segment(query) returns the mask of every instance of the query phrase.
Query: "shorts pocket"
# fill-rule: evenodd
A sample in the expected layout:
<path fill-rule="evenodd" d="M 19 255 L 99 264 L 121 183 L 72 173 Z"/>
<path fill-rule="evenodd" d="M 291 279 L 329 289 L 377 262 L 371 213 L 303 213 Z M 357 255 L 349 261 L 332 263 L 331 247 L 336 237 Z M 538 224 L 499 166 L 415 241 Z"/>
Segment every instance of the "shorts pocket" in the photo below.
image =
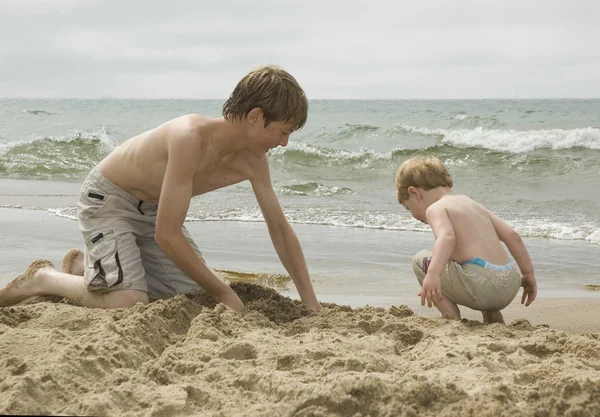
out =
<path fill-rule="evenodd" d="M 110 217 L 114 216 L 114 208 L 118 206 L 119 201 L 119 197 L 112 195 L 106 195 L 103 200 L 97 200 L 91 197 L 88 198 L 92 204 L 93 209 L 89 210 L 88 213 L 89 218 L 101 218 Z"/>
<path fill-rule="evenodd" d="M 86 267 L 84 275 L 85 281 L 90 290 L 95 290 L 108 289 L 123 282 L 123 272 L 119 257 L 118 248 L 118 244 L 116 236 L 109 236 L 99 233 L 91 238 L 86 260 Z"/>
<path fill-rule="evenodd" d="M 93 218 L 97 212 L 101 211 L 105 207 L 110 195 L 109 195 L 98 189 L 87 188 L 81 190 L 78 200 L 78 207 L 79 217 L 83 219 Z"/>

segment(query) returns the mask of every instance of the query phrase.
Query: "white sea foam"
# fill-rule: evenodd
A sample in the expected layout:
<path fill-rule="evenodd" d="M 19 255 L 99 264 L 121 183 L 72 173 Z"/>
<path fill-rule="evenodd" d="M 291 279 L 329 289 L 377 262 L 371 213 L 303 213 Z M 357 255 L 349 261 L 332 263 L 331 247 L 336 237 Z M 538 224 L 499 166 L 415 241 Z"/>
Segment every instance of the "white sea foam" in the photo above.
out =
<path fill-rule="evenodd" d="M 502 152 L 519 153 L 524 153 L 541 148 L 557 150 L 562 149 L 569 149 L 577 147 L 600 150 L 600 129 L 590 127 L 567 130 L 561 129 L 537 130 L 530 130 L 524 131 L 512 130 L 487 129 L 480 127 L 469 129 L 437 129 L 423 128 L 406 125 L 397 125 L 396 128 L 406 132 L 412 132 L 430 136 L 440 136 L 443 143 L 461 147 L 479 147 Z"/>
<path fill-rule="evenodd" d="M 74 220 L 77 220 L 77 207 L 76 207 L 70 206 L 72 207 L 58 208 L 53 208 L 47 209 L 48 212 L 57 216 Z"/>
<path fill-rule="evenodd" d="M 593 244 L 600 245 L 600 228 L 599 228 L 586 237 L 586 240 L 591 242 Z"/>
<path fill-rule="evenodd" d="M 342 209 L 334 210 L 330 208 L 314 207 L 289 208 L 285 210 L 286 216 L 291 223 L 311 224 L 357 228 L 378 229 L 422 232 L 431 230 L 429 227 L 405 215 L 379 211 L 347 211 Z M 585 240 L 595 244 L 600 244 L 600 230 L 597 225 L 590 224 L 576 225 L 541 219 L 524 219 L 508 222 L 522 237 L 537 237 L 561 240 Z M 260 222 L 264 221 L 259 208 L 248 209 L 238 208 L 236 209 L 221 209 L 206 211 L 199 210 L 189 215 L 187 221 L 239 221 Z"/>
<path fill-rule="evenodd" d="M 286 209 L 286 216 L 291 223 L 357 228 L 423 232 L 431 232 L 430 227 L 419 222 L 406 215 L 380 211 L 354 211 L 310 206 Z M 598 225 L 590 224 L 576 225 L 543 219 L 522 219 L 507 222 L 523 237 L 535 237 L 562 240 L 578 240 L 587 241 L 593 244 L 600 244 L 600 229 Z M 190 222 L 217 221 L 259 222 L 265 221 L 259 207 L 217 208 L 208 210 L 204 207 L 191 209 L 185 220 Z M 47 211 L 58 216 L 75 220 L 77 208 L 72 206 L 69 207 L 48 209 Z"/>

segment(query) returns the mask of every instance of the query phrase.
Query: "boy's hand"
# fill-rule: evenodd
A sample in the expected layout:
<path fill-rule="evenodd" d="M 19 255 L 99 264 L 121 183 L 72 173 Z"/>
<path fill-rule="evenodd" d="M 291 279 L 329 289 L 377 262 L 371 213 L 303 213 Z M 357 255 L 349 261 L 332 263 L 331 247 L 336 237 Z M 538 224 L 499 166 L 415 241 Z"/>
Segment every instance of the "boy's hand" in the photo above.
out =
<path fill-rule="evenodd" d="M 418 295 L 421 296 L 421 305 L 424 306 L 425 304 L 425 300 L 427 300 L 428 307 L 432 308 L 432 304 L 437 306 L 437 304 L 441 301 L 442 297 L 441 288 L 441 280 L 439 275 L 433 275 L 428 273 L 425 278 L 423 282 L 422 289 Z"/>
<path fill-rule="evenodd" d="M 525 304 L 526 307 L 530 305 L 535 299 L 537 295 L 537 285 L 535 277 L 533 274 L 524 274 L 522 277 L 521 285 L 523 288 L 523 292 L 522 297 L 521 304 Z"/>

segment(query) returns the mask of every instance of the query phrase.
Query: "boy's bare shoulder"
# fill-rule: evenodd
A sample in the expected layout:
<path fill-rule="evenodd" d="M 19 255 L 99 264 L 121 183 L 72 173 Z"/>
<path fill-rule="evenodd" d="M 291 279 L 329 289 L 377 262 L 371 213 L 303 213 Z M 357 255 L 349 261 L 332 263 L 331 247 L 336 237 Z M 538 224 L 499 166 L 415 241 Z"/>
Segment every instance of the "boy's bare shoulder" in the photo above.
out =
<path fill-rule="evenodd" d="M 216 119 L 211 118 L 198 114 L 188 114 L 169 120 L 162 125 L 173 135 L 188 135 L 201 133 L 215 123 Z"/>
<path fill-rule="evenodd" d="M 441 199 L 436 203 L 445 208 L 448 212 L 453 213 L 458 213 L 458 212 L 466 214 L 471 213 L 479 213 L 487 210 L 482 204 L 465 195 L 452 195 Z"/>
<path fill-rule="evenodd" d="M 464 210 L 475 206 L 477 203 L 469 197 L 464 195 L 447 195 L 434 203 L 429 207 L 436 211 L 445 209 L 449 212 L 460 210 Z"/>
<path fill-rule="evenodd" d="M 445 205 L 468 204 L 477 203 L 468 196 L 460 194 L 451 194 L 453 195 L 448 195 L 443 198 L 440 199 L 437 203 L 444 205 Z"/>
<path fill-rule="evenodd" d="M 172 146 L 181 147 L 202 148 L 205 144 L 204 138 L 210 136 L 213 127 L 216 123 L 216 119 L 197 114 L 188 114 L 169 120 L 156 128 L 156 133 Z"/>

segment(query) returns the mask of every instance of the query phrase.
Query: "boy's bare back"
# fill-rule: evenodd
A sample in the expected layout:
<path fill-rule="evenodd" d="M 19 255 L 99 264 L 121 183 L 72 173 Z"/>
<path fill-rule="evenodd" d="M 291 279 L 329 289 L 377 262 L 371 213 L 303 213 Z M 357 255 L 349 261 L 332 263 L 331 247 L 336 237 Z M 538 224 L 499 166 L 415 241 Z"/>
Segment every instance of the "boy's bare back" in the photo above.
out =
<path fill-rule="evenodd" d="M 431 205 L 429 209 L 445 209 L 452 224 L 456 239 L 456 246 L 450 258 L 456 262 L 461 263 L 476 258 L 481 258 L 498 265 L 503 265 L 509 262 L 509 258 L 502 245 L 494 224 L 495 220 L 487 209 L 467 196 L 461 195 L 448 195 Z"/>

